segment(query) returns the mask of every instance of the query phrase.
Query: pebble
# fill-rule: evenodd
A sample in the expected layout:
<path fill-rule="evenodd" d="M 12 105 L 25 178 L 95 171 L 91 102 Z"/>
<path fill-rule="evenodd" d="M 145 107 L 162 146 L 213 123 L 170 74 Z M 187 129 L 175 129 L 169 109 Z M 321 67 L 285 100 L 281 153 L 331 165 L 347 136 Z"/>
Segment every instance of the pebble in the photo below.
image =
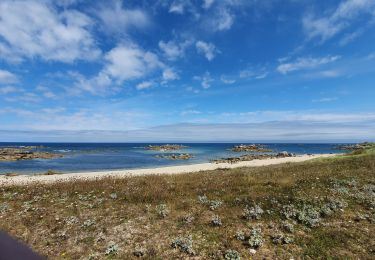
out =
<path fill-rule="evenodd" d="M 254 255 L 254 253 L 255 255 L 257 251 L 254 249 L 250 249 L 249 252 Z"/>

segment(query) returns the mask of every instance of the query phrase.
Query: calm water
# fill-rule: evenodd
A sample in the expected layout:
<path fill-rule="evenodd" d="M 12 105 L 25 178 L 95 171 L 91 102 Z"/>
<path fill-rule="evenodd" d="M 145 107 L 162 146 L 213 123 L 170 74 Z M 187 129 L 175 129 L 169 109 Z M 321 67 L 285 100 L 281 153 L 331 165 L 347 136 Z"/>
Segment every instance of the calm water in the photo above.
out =
<path fill-rule="evenodd" d="M 216 159 L 231 156 L 237 156 L 241 154 L 226 150 L 237 144 L 225 143 L 198 143 L 184 144 L 189 147 L 174 153 L 191 153 L 195 158 L 185 161 L 173 161 L 154 157 L 161 152 L 153 151 L 148 151 L 143 148 L 149 144 L 135 143 L 107 143 L 105 144 L 83 143 L 0 143 L 0 147 L 17 146 L 30 146 L 41 145 L 44 147 L 40 150 L 63 154 L 64 158 L 50 159 L 40 159 L 10 162 L 0 162 L 0 174 L 11 172 L 15 172 L 28 174 L 44 172 L 48 170 L 52 170 L 64 172 L 75 172 L 96 171 L 118 169 L 124 169 L 147 168 L 184 164 L 192 164 L 206 162 L 212 159 Z M 281 144 L 263 144 L 276 152 L 282 151 L 286 151 L 298 154 L 304 154 L 308 153 L 312 154 L 325 153 L 339 153 L 343 152 L 333 148 L 338 144 Z"/>

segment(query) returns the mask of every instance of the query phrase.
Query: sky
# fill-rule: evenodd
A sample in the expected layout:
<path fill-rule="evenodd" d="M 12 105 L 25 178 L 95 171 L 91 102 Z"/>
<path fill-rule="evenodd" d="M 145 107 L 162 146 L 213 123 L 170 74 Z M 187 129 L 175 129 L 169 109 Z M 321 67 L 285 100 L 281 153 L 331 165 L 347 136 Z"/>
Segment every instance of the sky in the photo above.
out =
<path fill-rule="evenodd" d="M 238 141 L 322 142 L 375 140 L 375 0 L 333 0 L 321 1 L 299 0 L 105 0 L 101 1 L 77 0 L 0 0 L 0 141 L 101 142 L 183 141 L 213 142 Z"/>

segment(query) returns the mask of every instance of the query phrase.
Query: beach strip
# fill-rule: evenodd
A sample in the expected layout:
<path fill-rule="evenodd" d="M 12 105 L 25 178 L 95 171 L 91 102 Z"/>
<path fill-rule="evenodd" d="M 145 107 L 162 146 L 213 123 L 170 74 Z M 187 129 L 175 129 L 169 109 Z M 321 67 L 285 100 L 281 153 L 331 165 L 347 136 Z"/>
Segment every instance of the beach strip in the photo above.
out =
<path fill-rule="evenodd" d="M 286 163 L 301 162 L 313 159 L 337 156 L 337 154 L 317 154 L 313 155 L 300 155 L 293 157 L 275 158 L 238 162 L 233 164 L 227 163 L 206 163 L 186 165 L 172 166 L 144 169 L 114 170 L 91 172 L 70 173 L 51 175 L 20 175 L 9 177 L 4 175 L 0 175 L 0 186 L 21 185 L 25 185 L 39 183 L 45 184 L 50 183 L 63 182 L 79 180 L 96 180 L 108 177 L 117 178 L 121 178 L 134 176 L 155 175 L 173 174 L 194 173 L 202 171 L 213 170 L 221 168 L 227 168 L 227 169 L 243 167 L 255 167 L 279 164 Z"/>

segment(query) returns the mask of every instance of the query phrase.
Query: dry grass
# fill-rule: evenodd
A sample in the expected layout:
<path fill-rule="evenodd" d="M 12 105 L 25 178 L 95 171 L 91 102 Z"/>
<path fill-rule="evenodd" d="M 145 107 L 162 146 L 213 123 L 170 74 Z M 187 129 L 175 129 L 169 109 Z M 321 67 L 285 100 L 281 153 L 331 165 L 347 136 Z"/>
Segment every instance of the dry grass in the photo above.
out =
<path fill-rule="evenodd" d="M 169 259 L 193 257 L 197 259 L 222 259 L 226 251 L 230 249 L 238 251 L 243 259 L 253 258 L 258 259 L 322 258 L 339 259 L 343 258 L 370 259 L 375 257 L 375 192 L 367 191 L 368 184 L 375 185 L 375 155 L 371 153 L 365 155 L 347 156 L 343 158 L 254 168 L 225 169 L 182 175 L 133 177 L 122 179 L 106 179 L 102 180 L 0 188 L 0 228 L 30 245 L 34 250 L 51 259 L 130 259 L 139 256 L 148 259 Z M 285 220 L 281 213 L 284 205 L 310 205 L 319 209 L 330 199 L 343 200 L 347 205 L 346 209 L 337 210 L 333 215 L 321 218 L 318 226 L 312 228 L 295 218 L 287 221 L 294 226 L 294 233 L 287 233 L 282 227 Z M 241 230 L 247 234 L 253 227 L 261 227 L 264 244 L 253 255 L 247 242 L 236 239 L 236 233 Z M 178 237 L 188 238 L 191 234 L 193 243 L 194 257 L 181 247 L 174 248 L 170 245 Z M 259 219 L 248 220 L 242 217 L 243 209 L 259 205 L 264 212 Z M 272 239 L 278 233 L 292 238 L 294 242 L 286 244 L 273 244 Z M 215 215 L 220 217 L 222 226 L 214 226 L 211 222 Z M 209 209 L 212 201 L 223 202 L 215 210 Z M 206 195 L 209 202 L 200 204 L 197 197 Z"/>

